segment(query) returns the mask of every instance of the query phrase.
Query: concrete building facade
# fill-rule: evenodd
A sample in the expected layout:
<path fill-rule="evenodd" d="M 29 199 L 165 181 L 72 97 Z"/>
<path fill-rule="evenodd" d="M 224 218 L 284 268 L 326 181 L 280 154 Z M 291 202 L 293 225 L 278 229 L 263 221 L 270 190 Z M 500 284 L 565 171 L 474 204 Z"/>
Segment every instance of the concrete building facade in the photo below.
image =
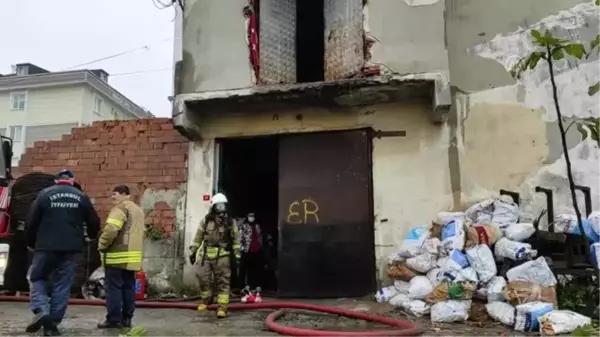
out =
<path fill-rule="evenodd" d="M 89 125 L 94 121 L 105 120 L 122 120 L 148 118 L 154 116 L 130 100 L 108 84 L 109 74 L 102 70 L 79 70 L 60 72 L 50 72 L 31 63 L 16 64 L 14 74 L 0 76 L 0 134 L 11 137 L 14 142 L 14 150 L 13 165 L 16 166 L 25 149 L 32 146 L 35 141 L 48 140 L 58 140 L 64 134 L 68 134 L 73 127 Z"/>
<path fill-rule="evenodd" d="M 501 188 L 522 192 L 523 219 L 538 215 L 544 200 L 533 193 L 533 187 L 540 184 L 556 190 L 559 210 L 570 207 L 558 132 L 548 90 L 548 71 L 540 67 L 517 83 L 506 69 L 533 49 L 528 29 L 550 29 L 558 36 L 591 41 L 598 30 L 598 11 L 592 1 L 558 0 L 503 1 L 483 0 L 384 0 L 335 2 L 323 0 L 324 23 L 318 28 L 325 42 L 320 60 L 324 63 L 322 79 L 303 81 L 298 76 L 307 71 L 300 64 L 316 64 L 317 56 L 303 56 L 299 40 L 316 33 L 301 22 L 312 9 L 298 9 L 295 1 L 274 2 L 262 0 L 258 7 L 258 67 L 253 67 L 251 34 L 247 33 L 253 22 L 246 16 L 248 3 L 242 0 L 219 3 L 203 0 L 187 0 L 176 31 L 181 33 L 181 61 L 176 65 L 174 123 L 190 141 L 186 219 L 186 243 L 191 240 L 199 221 L 210 207 L 206 197 L 219 190 L 231 194 L 233 208 L 249 208 L 234 199 L 249 198 L 225 185 L 227 166 L 246 168 L 226 154 L 234 138 L 278 135 L 278 159 L 274 161 L 277 193 L 267 201 L 276 212 L 267 219 L 278 229 L 279 284 L 290 294 L 301 295 L 314 291 L 318 285 L 288 285 L 303 273 L 322 280 L 331 276 L 325 269 L 341 273 L 351 270 L 332 266 L 353 260 L 356 273 L 372 269 L 373 279 L 363 279 L 360 286 L 340 286 L 342 296 L 362 292 L 384 278 L 386 257 L 394 251 L 410 227 L 429 223 L 440 210 L 463 209 L 470 201 L 496 195 Z M 569 60 L 556 69 L 559 78 L 560 98 L 569 117 L 598 116 L 598 102 L 586 95 L 588 86 L 598 80 L 598 58 L 594 56 L 580 63 Z M 577 132 L 569 133 L 574 158 L 577 183 L 591 187 L 594 205 L 598 206 L 598 147 L 586 142 L 580 144 Z M 307 247 L 334 256 L 319 263 L 305 256 Z M 332 131 L 353 131 L 356 139 L 345 143 Z M 261 147 L 242 150 L 257 157 L 267 150 L 266 140 Z M 343 252 L 354 244 L 365 258 Z M 343 236 L 335 225 L 344 226 L 350 234 Z M 321 289 L 324 295 L 341 295 L 330 289 Z M 319 132 L 331 132 L 331 138 L 318 138 Z M 286 264 L 303 264 L 306 268 L 287 268 Z M 365 163 L 347 158 L 364 156 Z M 311 214 L 319 208 L 319 220 Z M 302 218 L 297 224 L 290 215 Z"/>

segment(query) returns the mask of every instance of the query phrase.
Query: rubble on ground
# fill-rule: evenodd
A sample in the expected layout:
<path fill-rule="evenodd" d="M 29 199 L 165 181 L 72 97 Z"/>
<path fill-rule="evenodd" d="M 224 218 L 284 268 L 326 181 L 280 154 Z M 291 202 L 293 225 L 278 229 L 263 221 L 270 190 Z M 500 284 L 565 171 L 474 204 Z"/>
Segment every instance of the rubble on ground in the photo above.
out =
<path fill-rule="evenodd" d="M 543 335 L 567 334 L 591 322 L 590 318 L 568 310 L 558 310 L 556 291 L 557 280 L 544 257 L 538 256 L 538 252 L 526 241 L 537 231 L 532 223 L 519 223 L 519 207 L 509 196 L 500 197 L 477 203 L 464 212 L 441 212 L 430 226 L 420 226 L 411 228 L 395 254 L 389 257 L 388 275 L 395 283 L 381 289 L 374 295 L 378 302 L 390 304 L 414 316 L 429 315 L 432 323 L 483 322 L 487 320 L 499 322 L 520 332 L 539 332 Z M 592 244 L 591 248 L 597 260 L 600 252 L 599 232 L 600 212 L 595 212 L 583 221 L 584 234 Z M 570 214 L 558 216 L 554 230 L 581 236 L 576 218 Z M 503 275 L 499 274 L 498 265 L 505 259 L 517 261 L 516 266 L 510 269 Z"/>

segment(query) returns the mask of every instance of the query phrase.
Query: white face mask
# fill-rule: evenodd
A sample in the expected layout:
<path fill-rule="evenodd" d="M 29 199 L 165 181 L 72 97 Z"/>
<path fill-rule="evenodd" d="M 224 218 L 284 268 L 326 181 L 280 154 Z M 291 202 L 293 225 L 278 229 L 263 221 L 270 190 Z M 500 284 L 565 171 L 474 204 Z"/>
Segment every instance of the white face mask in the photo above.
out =
<path fill-rule="evenodd" d="M 255 221 L 255 218 L 253 217 L 248 217 L 248 221 L 251 223 Z"/>

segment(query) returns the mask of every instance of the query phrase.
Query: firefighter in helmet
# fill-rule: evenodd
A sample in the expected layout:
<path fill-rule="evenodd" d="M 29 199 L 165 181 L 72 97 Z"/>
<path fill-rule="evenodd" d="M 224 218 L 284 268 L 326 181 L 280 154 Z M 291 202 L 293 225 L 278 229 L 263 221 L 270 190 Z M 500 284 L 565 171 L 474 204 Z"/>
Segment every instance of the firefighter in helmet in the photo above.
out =
<path fill-rule="evenodd" d="M 213 275 L 216 282 L 218 308 L 217 313 L 217 318 L 224 318 L 227 314 L 227 307 L 229 303 L 231 273 L 234 265 L 239 258 L 239 240 L 236 228 L 232 220 L 227 214 L 227 199 L 224 194 L 218 193 L 211 199 L 211 207 L 207 215 L 201 220 L 190 249 L 190 263 L 194 265 L 199 284 L 201 301 L 198 307 L 198 311 L 205 311 L 209 302 L 213 300 L 211 277 Z"/>

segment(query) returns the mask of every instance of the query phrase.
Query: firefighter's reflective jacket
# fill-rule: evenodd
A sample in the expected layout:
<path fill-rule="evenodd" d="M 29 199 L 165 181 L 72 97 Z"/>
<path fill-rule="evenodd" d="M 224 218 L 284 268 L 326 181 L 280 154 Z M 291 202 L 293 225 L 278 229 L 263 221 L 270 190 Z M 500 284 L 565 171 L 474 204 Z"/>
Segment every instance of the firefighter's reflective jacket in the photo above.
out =
<path fill-rule="evenodd" d="M 240 250 L 239 237 L 237 228 L 231 219 L 227 219 L 224 224 L 219 224 L 209 216 L 205 216 L 201 221 L 191 246 L 198 248 L 196 254 L 197 262 L 205 259 L 212 260 L 218 257 L 229 256 L 231 252 L 229 249 L 231 247 L 236 258 L 240 258 Z"/>
<path fill-rule="evenodd" d="M 103 262 L 106 267 L 110 267 L 136 271 L 141 269 L 143 254 L 143 245 L 145 228 L 144 213 L 142 209 L 131 200 L 131 196 L 121 195 L 115 201 L 115 205 L 111 210 L 107 218 L 106 223 L 99 240 L 98 246 L 98 250 L 102 252 L 102 256 Z"/>

